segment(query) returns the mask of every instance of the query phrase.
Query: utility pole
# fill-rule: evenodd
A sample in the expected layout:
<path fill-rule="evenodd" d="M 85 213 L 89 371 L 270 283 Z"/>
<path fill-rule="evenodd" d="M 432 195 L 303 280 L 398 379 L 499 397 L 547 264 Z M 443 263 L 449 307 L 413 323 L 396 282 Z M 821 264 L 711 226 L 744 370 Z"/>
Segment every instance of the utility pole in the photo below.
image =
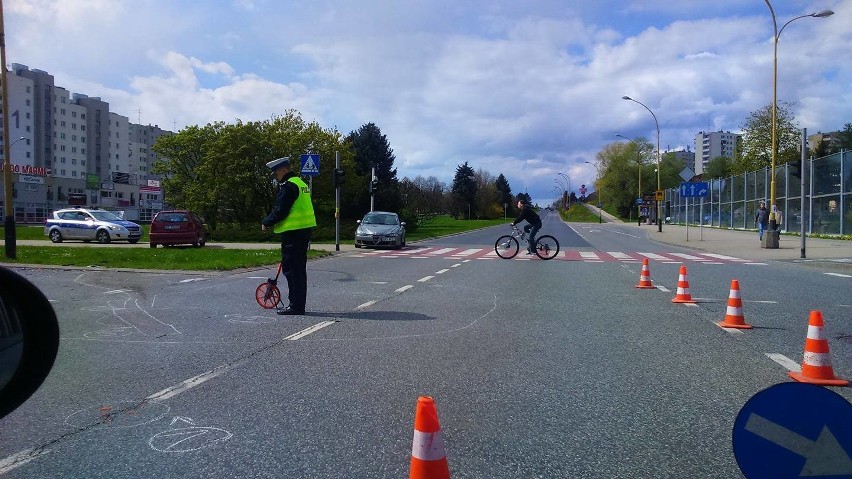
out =
<path fill-rule="evenodd" d="M 7 77 L 5 43 L 5 29 L 2 0 L 0 0 L 0 67 L 2 71 L 0 78 L 2 82 L 3 138 L 4 170 L 4 212 L 5 250 L 6 258 L 16 259 L 16 244 L 15 217 L 13 202 L 14 197 L 13 193 L 12 170 L 10 159 L 9 122 Z"/>

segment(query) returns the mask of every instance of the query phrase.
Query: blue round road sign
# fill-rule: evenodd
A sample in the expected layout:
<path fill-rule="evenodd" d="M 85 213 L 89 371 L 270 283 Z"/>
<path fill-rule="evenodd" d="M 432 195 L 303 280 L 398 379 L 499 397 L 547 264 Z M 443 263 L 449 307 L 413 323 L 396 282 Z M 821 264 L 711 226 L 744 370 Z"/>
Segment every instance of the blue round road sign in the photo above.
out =
<path fill-rule="evenodd" d="M 775 385 L 757 393 L 747 401 L 738 414 L 734 424 L 732 436 L 734 453 L 738 464 L 746 478 L 824 477 L 852 477 L 852 405 L 838 394 L 821 386 L 802 383 L 788 382 Z"/>

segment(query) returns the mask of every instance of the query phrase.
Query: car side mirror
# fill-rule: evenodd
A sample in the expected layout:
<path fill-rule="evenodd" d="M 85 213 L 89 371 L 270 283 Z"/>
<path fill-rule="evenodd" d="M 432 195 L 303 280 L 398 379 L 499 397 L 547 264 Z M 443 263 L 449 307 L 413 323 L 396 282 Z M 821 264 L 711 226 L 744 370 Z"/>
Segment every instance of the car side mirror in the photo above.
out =
<path fill-rule="evenodd" d="M 357 225 L 358 224 L 361 224 L 361 220 L 356 220 Z"/>
<path fill-rule="evenodd" d="M 401 222 L 401 224 L 400 222 L 401 226 L 405 226 L 406 224 L 406 222 Z"/>
<path fill-rule="evenodd" d="M 13 271 L 0 266 L 0 419 L 25 402 L 38 388 L 50 372 L 57 354 L 59 343 L 59 330 L 58 323 L 54 310 L 43 293 L 27 279 Z"/>

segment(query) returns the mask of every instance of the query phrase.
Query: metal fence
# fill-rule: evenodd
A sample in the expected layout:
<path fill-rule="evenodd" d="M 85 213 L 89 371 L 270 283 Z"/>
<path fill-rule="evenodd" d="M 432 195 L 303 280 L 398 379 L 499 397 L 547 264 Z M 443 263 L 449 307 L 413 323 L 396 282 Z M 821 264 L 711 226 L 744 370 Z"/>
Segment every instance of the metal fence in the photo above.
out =
<path fill-rule="evenodd" d="M 805 220 L 805 232 L 809 234 L 844 235 L 852 234 L 852 156 L 848 150 L 824 157 L 805 161 L 806 171 L 802 172 L 796 162 L 776 166 L 776 204 L 782 215 L 781 231 L 801 232 L 801 220 Z M 665 197 L 667 203 L 666 214 L 674 224 L 705 225 L 734 229 L 756 229 L 755 216 L 760 201 L 766 201 L 769 208 L 771 176 L 770 167 L 760 170 L 737 176 L 709 181 L 710 191 L 709 196 L 701 198 L 681 197 L 679 188 L 666 190 Z M 805 173 L 805 209 L 801 211 L 802 188 L 801 177 Z"/>

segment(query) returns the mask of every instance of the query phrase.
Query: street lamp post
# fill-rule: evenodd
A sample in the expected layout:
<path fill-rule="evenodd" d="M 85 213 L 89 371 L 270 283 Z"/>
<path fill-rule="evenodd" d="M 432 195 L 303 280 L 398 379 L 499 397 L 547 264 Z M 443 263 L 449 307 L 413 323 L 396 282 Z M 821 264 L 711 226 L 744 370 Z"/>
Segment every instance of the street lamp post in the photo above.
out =
<path fill-rule="evenodd" d="M 620 134 L 616 134 L 615 136 L 625 139 L 634 144 L 637 152 L 638 178 L 638 193 L 637 200 L 642 199 L 642 190 L 641 186 L 642 170 L 643 163 L 639 144 L 635 141 Z M 637 221 L 639 226 L 641 226 L 641 203 L 637 203 Z"/>
<path fill-rule="evenodd" d="M 644 104 L 628 96 L 622 96 L 622 99 L 635 102 L 644 107 L 652 116 L 655 122 L 656 127 L 657 147 L 656 158 L 657 156 L 657 192 L 661 191 L 660 168 L 660 130 L 657 118 L 653 111 Z M 660 201 L 656 199 L 657 205 L 657 212 L 658 232 L 662 232 L 662 205 Z"/>
<path fill-rule="evenodd" d="M 599 220 L 599 223 L 602 223 L 602 210 L 603 206 L 602 199 L 602 188 L 598 184 L 601 180 L 601 176 L 600 169 L 597 165 L 586 160 L 585 163 L 592 165 L 596 170 L 598 174 L 597 176 L 598 180 L 596 183 L 596 187 L 598 196 Z"/>
<path fill-rule="evenodd" d="M 768 0 L 765 1 L 771 13 L 774 32 L 773 84 L 772 116 L 771 123 L 771 167 L 770 200 L 769 230 L 773 232 L 770 236 L 773 239 L 771 243 L 767 242 L 764 246 L 771 249 L 778 248 L 777 235 L 776 237 L 777 225 L 775 212 L 776 208 L 776 184 L 775 171 L 778 147 L 777 140 L 777 84 L 778 44 L 780 36 L 786 26 L 796 20 L 809 17 L 820 18 L 831 16 L 835 13 L 830 10 L 824 10 L 809 14 L 797 16 L 788 21 L 778 30 L 774 9 Z"/>
<path fill-rule="evenodd" d="M 571 186 L 570 177 L 563 173 L 559 172 L 557 172 L 557 174 L 563 177 L 567 180 L 568 189 L 567 190 L 567 206 L 570 210 L 571 189 Z"/>
<path fill-rule="evenodd" d="M 559 202 L 561 210 L 565 208 L 565 204 L 563 199 L 565 194 L 567 196 L 567 187 L 565 183 L 561 181 L 562 179 L 558 176 L 554 179 L 554 183 L 559 186 L 560 201 Z"/>

